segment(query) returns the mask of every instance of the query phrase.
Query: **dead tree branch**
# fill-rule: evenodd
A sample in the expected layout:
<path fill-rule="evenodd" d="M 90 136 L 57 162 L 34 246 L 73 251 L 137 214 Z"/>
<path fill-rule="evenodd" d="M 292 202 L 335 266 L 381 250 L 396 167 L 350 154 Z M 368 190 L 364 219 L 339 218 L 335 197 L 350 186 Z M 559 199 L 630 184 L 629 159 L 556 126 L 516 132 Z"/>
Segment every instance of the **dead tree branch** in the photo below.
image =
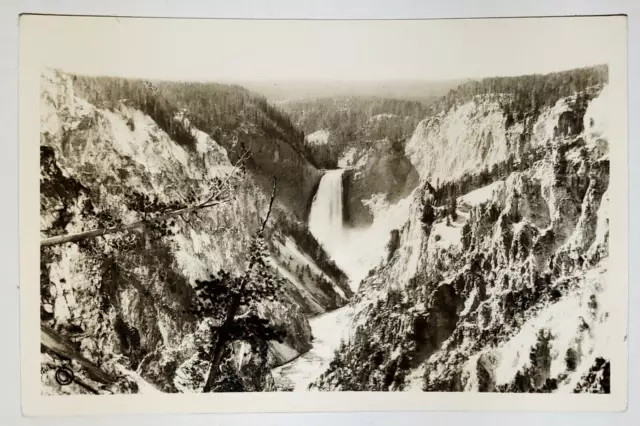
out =
<path fill-rule="evenodd" d="M 262 235 L 270 215 L 275 197 L 276 193 L 276 179 L 274 176 L 273 181 L 273 187 L 271 196 L 267 213 L 263 221 L 260 229 L 258 232 L 259 235 Z"/>
<path fill-rule="evenodd" d="M 207 198 L 203 201 L 191 206 L 161 214 L 155 217 L 142 219 L 131 223 L 108 228 L 100 228 L 69 235 L 65 235 L 47 238 L 41 241 L 41 247 L 57 245 L 116 233 L 130 231 L 150 223 L 159 222 L 178 216 L 194 213 L 200 210 L 216 206 L 231 201 L 234 197 L 234 190 L 231 179 L 237 176 L 240 169 L 241 165 L 250 155 L 249 151 L 245 151 L 239 159 L 234 164 L 233 170 L 227 174 L 226 178 L 212 187 Z"/>
<path fill-rule="evenodd" d="M 105 372 L 98 366 L 81 355 L 60 335 L 48 326 L 41 325 L 41 344 L 51 351 L 62 357 L 75 360 L 82 366 L 90 378 L 98 382 L 106 384 L 110 384 L 115 382 L 116 378 Z"/>
<path fill-rule="evenodd" d="M 50 246 L 57 245 L 69 242 L 76 242 L 84 239 L 102 236 L 120 232 L 129 231 L 140 227 L 146 224 L 163 221 L 178 216 L 196 211 L 200 209 L 211 207 L 230 201 L 230 198 L 213 202 L 203 205 L 197 205 L 167 213 L 154 218 L 140 220 L 135 222 L 110 228 L 103 228 L 86 231 L 75 234 L 59 236 L 48 238 L 41 241 L 41 246 Z"/>

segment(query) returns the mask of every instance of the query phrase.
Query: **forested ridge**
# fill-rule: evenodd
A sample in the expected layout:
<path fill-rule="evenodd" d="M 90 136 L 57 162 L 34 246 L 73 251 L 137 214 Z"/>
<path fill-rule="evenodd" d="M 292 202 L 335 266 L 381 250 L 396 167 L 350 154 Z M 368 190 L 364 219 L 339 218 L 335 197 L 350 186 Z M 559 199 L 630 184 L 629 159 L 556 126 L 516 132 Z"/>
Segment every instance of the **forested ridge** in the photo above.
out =
<path fill-rule="evenodd" d="M 604 65 L 593 66 L 546 74 L 535 74 L 519 76 L 499 77 L 493 77 L 469 81 L 455 88 L 429 106 L 429 114 L 436 114 L 447 111 L 453 107 L 469 101 L 479 95 L 499 95 L 503 94 L 508 96 L 499 100 L 507 116 L 511 115 L 513 119 L 522 119 L 527 112 L 532 112 L 535 117 L 543 107 L 551 107 L 560 99 L 608 82 L 608 67 Z"/>
<path fill-rule="evenodd" d="M 116 104 L 125 99 L 152 117 L 162 129 L 174 137 L 177 142 L 186 147 L 194 148 L 196 141 L 175 117 L 180 114 L 215 139 L 227 137 L 244 126 L 253 125 L 270 137 L 280 138 L 298 149 L 302 149 L 303 134 L 291 122 L 287 116 L 272 105 L 263 97 L 240 86 L 215 83 L 157 81 L 111 77 L 91 77 L 78 75 L 74 77 L 74 84 L 79 93 L 90 102 L 108 107 Z"/>
<path fill-rule="evenodd" d="M 582 92 L 584 105 L 590 99 L 595 89 L 608 81 L 608 69 L 604 64 L 548 74 L 537 74 L 509 77 L 493 77 L 467 81 L 457 86 L 444 95 L 420 101 L 379 97 L 333 97 L 296 100 L 280 104 L 282 110 L 289 114 L 292 122 L 308 135 L 319 130 L 327 130 L 330 135 L 327 144 L 308 144 L 305 151 L 317 167 L 335 168 L 340 157 L 351 147 L 365 147 L 373 141 L 387 138 L 392 141 L 402 142 L 408 138 L 421 120 L 450 110 L 472 100 L 478 96 L 496 97 L 506 117 L 506 128 L 518 121 L 534 122 L 544 108 L 553 106 L 559 99 Z"/>
<path fill-rule="evenodd" d="M 428 112 L 427 104 L 421 101 L 373 97 L 341 97 L 337 98 L 317 98 L 283 103 L 281 108 L 289 114 L 291 118 L 307 135 L 319 130 L 327 130 L 330 134 L 328 143 L 319 145 L 307 144 L 306 151 L 317 166 L 325 168 L 336 168 L 339 157 L 350 147 L 366 148 L 373 141 L 387 138 L 398 142 L 410 136 L 417 124 Z"/>

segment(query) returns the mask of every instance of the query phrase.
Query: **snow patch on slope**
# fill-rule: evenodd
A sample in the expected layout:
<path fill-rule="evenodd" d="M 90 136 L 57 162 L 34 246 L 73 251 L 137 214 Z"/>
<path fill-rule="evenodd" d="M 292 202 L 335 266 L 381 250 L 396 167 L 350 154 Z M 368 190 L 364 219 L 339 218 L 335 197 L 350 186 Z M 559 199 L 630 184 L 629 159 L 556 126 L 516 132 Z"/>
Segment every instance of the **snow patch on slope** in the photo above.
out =
<path fill-rule="evenodd" d="M 498 102 L 494 100 L 483 100 L 479 98 L 452 109 L 446 114 L 429 117 L 419 123 L 411 138 L 406 144 L 405 151 L 407 156 L 416 168 L 422 179 L 447 181 L 460 177 L 463 173 L 477 171 L 483 167 L 506 159 L 508 150 L 507 134 L 504 123 L 506 119 Z"/>
<path fill-rule="evenodd" d="M 448 249 L 454 246 L 458 247 L 461 246 L 461 226 L 456 226 L 453 224 L 447 225 L 445 220 L 433 224 L 432 235 L 434 239 L 433 246 L 444 249 Z"/>
<path fill-rule="evenodd" d="M 468 377 L 465 390 L 477 390 L 477 365 L 480 358 L 489 363 L 493 382 L 498 385 L 511 383 L 517 373 L 530 365 L 530 352 L 537 343 L 540 330 L 548 330 L 550 338 L 550 365 L 547 373 L 549 378 L 556 378 L 567 370 L 566 354 L 570 350 L 576 354 L 578 367 L 570 373 L 569 379 L 558 389 L 562 392 L 572 392 L 578 382 L 588 371 L 598 356 L 610 360 L 612 355 L 609 351 L 615 338 L 620 335 L 620 331 L 611 328 L 612 321 L 608 321 L 609 312 L 614 308 L 615 292 L 608 286 L 603 285 L 607 269 L 599 268 L 588 272 L 582 279 L 585 285 L 566 295 L 560 301 L 545 306 L 527 321 L 515 335 L 496 348 L 483 351 L 472 356 L 465 365 L 465 370 Z"/>
<path fill-rule="evenodd" d="M 520 142 L 525 130 L 523 122 L 518 121 L 506 128 L 506 117 L 497 97 L 493 96 L 478 96 L 463 105 L 452 107 L 448 112 L 428 117 L 419 123 L 405 148 L 406 155 L 415 167 L 423 180 L 429 180 L 434 182 L 438 179 L 443 182 L 456 179 L 466 173 L 473 173 L 505 160 L 510 153 L 520 155 L 525 146 Z M 532 134 L 529 144 L 533 147 L 545 144 L 554 138 L 554 132 L 561 114 L 570 109 L 567 97 L 557 101 L 553 107 L 544 107 L 532 127 Z"/>
<path fill-rule="evenodd" d="M 369 121 L 372 122 L 398 117 L 396 114 L 390 113 L 382 113 L 373 116 L 369 118 Z"/>
<path fill-rule="evenodd" d="M 356 153 L 357 153 L 357 148 L 354 147 L 350 147 L 340 158 L 338 161 L 338 167 L 341 168 L 347 168 L 353 166 L 354 161 Z"/>
<path fill-rule="evenodd" d="M 471 206 L 477 206 L 482 204 L 486 202 L 494 197 L 496 192 L 501 191 L 504 187 L 504 181 L 496 181 L 488 185 L 480 188 L 479 188 L 459 197 L 458 202 L 459 205 L 464 204 Z"/>
<path fill-rule="evenodd" d="M 306 142 L 312 145 L 323 145 L 327 144 L 330 136 L 330 131 L 323 129 L 314 132 L 310 134 L 305 137 Z"/>

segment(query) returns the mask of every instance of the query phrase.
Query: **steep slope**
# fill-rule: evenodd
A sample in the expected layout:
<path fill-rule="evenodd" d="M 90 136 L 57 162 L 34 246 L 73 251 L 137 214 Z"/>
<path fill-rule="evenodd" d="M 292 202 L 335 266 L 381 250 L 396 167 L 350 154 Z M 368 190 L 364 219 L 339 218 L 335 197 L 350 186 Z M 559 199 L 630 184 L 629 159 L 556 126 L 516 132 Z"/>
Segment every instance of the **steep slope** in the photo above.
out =
<path fill-rule="evenodd" d="M 374 213 L 369 206 L 374 199 L 382 197 L 388 204 L 394 204 L 408 196 L 419 183 L 419 175 L 410 160 L 406 156 L 404 142 L 399 140 L 392 141 L 387 138 L 370 143 L 366 148 L 357 149 L 353 148 L 350 152 L 349 162 L 345 165 L 348 169 L 344 176 L 344 215 L 346 223 L 350 226 L 356 228 L 368 227 L 372 225 L 374 220 Z"/>
<path fill-rule="evenodd" d="M 456 180 L 466 173 L 478 172 L 499 162 L 507 160 L 509 156 L 522 157 L 530 150 L 547 143 L 556 136 L 573 136 L 582 132 L 586 104 L 596 95 L 607 80 L 607 67 L 592 67 L 545 75 L 488 78 L 480 81 L 469 82 L 453 90 L 446 96 L 431 105 L 432 111 L 417 127 L 406 146 L 406 153 L 422 177 L 438 187 L 437 181 Z"/>
<path fill-rule="evenodd" d="M 582 115 L 577 110 L 582 102 L 587 102 L 599 88 L 593 86 L 579 98 L 575 96 L 560 99 L 555 105 L 541 109 L 537 115 L 524 116 L 521 120 L 510 119 L 509 114 L 501 104 L 501 100 L 508 96 L 480 96 L 460 106 L 426 119 L 420 123 L 406 146 L 407 155 L 418 170 L 422 177 L 435 183 L 437 181 L 455 180 L 466 173 L 472 173 L 506 160 L 511 155 L 518 157 L 523 156 L 532 149 L 546 144 L 557 135 L 566 136 L 575 136 L 581 132 L 582 126 L 574 123 L 581 122 Z"/>
<path fill-rule="evenodd" d="M 197 139 L 188 131 L 182 130 L 185 120 L 214 139 L 226 150 L 231 161 L 235 161 L 248 149 L 253 155 L 244 163 L 251 172 L 256 183 L 265 192 L 270 192 L 272 178 L 276 177 L 281 184 L 277 187 L 277 196 L 299 220 L 305 221 L 305 208 L 322 173 L 311 164 L 304 155 L 304 133 L 294 126 L 286 115 L 268 103 L 265 98 L 238 86 L 213 83 L 203 83 L 135 80 L 104 77 L 73 76 L 73 86 L 80 96 L 96 105 L 109 108 L 123 100 L 143 111 L 148 115 L 179 144 L 192 153 L 197 145 Z"/>
<path fill-rule="evenodd" d="M 422 178 L 422 185 L 412 194 L 408 220 L 389 245 L 389 259 L 372 271 L 362 283 L 352 303 L 355 312 L 349 342 L 342 345 L 328 369 L 313 386 L 326 390 L 387 390 L 553 392 L 609 392 L 609 339 L 622 338 L 620 331 L 610 328 L 609 315 L 613 308 L 610 293 L 615 283 L 607 282 L 609 169 L 606 107 L 608 90 L 595 87 L 586 92 L 560 99 L 553 105 L 521 116 L 522 120 L 506 124 L 506 117 L 490 97 L 477 98 L 422 122 L 406 149 Z M 448 180 L 447 196 L 457 201 L 443 207 L 436 180 Z M 465 173 L 472 174 L 475 178 L 459 184 Z M 475 179 L 483 169 L 490 170 L 483 179 Z M 510 162 L 509 153 L 516 151 L 517 157 Z M 586 109 L 583 102 L 595 96 Z"/>
<path fill-rule="evenodd" d="M 233 273 L 243 270 L 250 237 L 259 228 L 270 198 L 262 183 L 271 169 L 258 169 L 261 160 L 255 158 L 241 178 L 234 181 L 234 197 L 230 202 L 155 226 L 145 226 L 136 231 L 41 248 L 41 323 L 58 346 L 72 349 L 75 361 L 71 362 L 78 381 L 64 388 L 54 380 L 55 367 L 68 364 L 49 349 L 42 353 L 43 391 L 53 393 L 82 393 L 94 391 L 131 392 L 156 389 L 167 392 L 198 390 L 206 365 L 192 365 L 202 337 L 203 322 L 193 314 L 194 282 L 206 278 L 222 269 Z M 151 87 L 134 86 L 145 93 L 145 104 L 120 93 L 110 93 L 110 102 L 98 102 L 96 94 L 89 96 L 95 104 L 77 94 L 78 79 L 57 71 L 47 70 L 41 78 L 41 238 L 132 222 L 145 218 L 145 206 L 175 208 L 209 193 L 211 186 L 226 178 L 233 169 L 228 149 L 192 125 L 185 112 L 169 106 Z M 276 199 L 276 207 L 268 226 L 272 265 L 285 280 L 285 297 L 280 301 L 263 303 L 261 314 L 287 333 L 282 345 L 273 341 L 266 360 L 237 343 L 230 350 L 239 356 L 235 368 L 247 379 L 246 386 L 254 386 L 248 379 L 262 380 L 269 367 L 286 361 L 309 349 L 312 337 L 306 316 L 344 305 L 351 293 L 345 275 L 333 265 L 302 223 L 297 220 L 307 194 L 281 190 Z M 75 363 L 82 358 L 115 379 L 109 383 L 97 382 L 87 369 Z M 257 131 L 255 144 L 246 144 L 252 149 L 266 142 L 264 133 Z M 293 154 L 291 168 L 303 161 L 297 152 Z M 305 276 L 295 277 L 296 270 L 305 267 Z M 296 256 L 296 262 L 284 262 L 291 256 Z M 91 89 L 106 88 L 95 82 Z M 280 159 L 287 163 L 283 147 Z M 308 162 L 305 170 L 315 170 Z M 251 143 L 251 132 L 244 136 Z"/>

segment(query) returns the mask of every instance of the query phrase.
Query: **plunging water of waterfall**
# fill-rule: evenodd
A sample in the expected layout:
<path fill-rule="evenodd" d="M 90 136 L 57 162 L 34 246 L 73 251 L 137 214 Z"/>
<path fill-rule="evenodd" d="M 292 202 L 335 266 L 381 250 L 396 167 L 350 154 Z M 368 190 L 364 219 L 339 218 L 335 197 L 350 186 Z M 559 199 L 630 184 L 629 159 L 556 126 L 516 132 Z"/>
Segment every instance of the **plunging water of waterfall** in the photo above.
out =
<path fill-rule="evenodd" d="M 346 238 L 343 222 L 343 197 L 342 182 L 344 169 L 327 171 L 321 180 L 313 200 L 308 222 L 309 230 L 330 255 L 334 254 L 336 249 L 343 243 Z"/>
<path fill-rule="evenodd" d="M 343 169 L 328 170 L 322 178 L 312 203 L 308 224 L 310 231 L 337 265 L 345 272 L 350 279 L 350 284 L 353 290 L 356 290 L 360 280 L 366 273 L 371 265 L 366 262 L 369 247 L 363 247 L 359 244 L 364 241 L 365 233 L 351 229 L 345 226 L 343 218 Z"/>

